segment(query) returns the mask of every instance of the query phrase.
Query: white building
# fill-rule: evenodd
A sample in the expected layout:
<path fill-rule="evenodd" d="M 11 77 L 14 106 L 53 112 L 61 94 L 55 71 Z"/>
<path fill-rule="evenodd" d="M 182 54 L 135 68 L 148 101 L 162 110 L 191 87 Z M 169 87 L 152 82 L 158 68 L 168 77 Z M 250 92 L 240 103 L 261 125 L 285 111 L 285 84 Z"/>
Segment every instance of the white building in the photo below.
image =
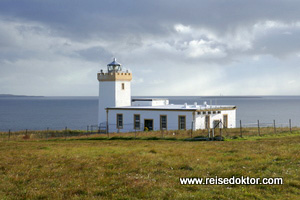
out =
<path fill-rule="evenodd" d="M 225 128 L 236 128 L 236 106 L 230 105 L 208 105 L 205 101 L 203 105 L 197 105 L 197 103 L 190 105 L 185 104 L 179 105 L 169 104 L 169 99 L 147 98 L 131 99 L 131 87 L 132 73 L 122 70 L 121 64 L 114 59 L 114 61 L 107 65 L 107 73 L 102 70 L 98 73 L 99 89 L 99 110 L 98 123 L 101 129 L 110 132 L 131 132 L 137 130 L 167 130 L 190 129 L 196 130 L 199 129 L 208 129 L 216 127 Z"/>

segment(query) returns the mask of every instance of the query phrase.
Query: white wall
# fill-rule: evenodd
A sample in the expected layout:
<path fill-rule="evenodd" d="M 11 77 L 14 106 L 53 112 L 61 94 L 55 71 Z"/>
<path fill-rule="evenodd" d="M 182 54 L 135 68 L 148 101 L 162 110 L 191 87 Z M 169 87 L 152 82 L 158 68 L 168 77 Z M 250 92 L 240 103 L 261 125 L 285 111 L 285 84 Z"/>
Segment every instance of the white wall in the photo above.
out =
<path fill-rule="evenodd" d="M 127 106 L 131 106 L 131 85 L 130 81 L 115 81 L 116 99 L 115 105 L 116 107 Z M 125 88 L 123 91 L 122 87 L 122 83 L 124 83 Z"/>
<path fill-rule="evenodd" d="M 131 104 L 131 86 L 130 81 L 102 81 L 100 82 L 99 83 L 99 101 L 98 120 L 98 124 L 103 123 L 105 124 L 106 120 L 106 112 L 105 108 L 109 107 L 130 106 Z M 124 83 L 126 89 L 122 90 L 122 83 Z"/>
<path fill-rule="evenodd" d="M 108 116 L 109 126 L 109 132 L 118 132 L 116 124 L 116 114 L 123 114 L 123 128 L 118 131 L 123 132 L 130 132 L 134 131 L 134 123 L 133 118 L 135 113 L 140 115 L 141 130 L 143 130 L 144 124 L 144 119 L 153 119 L 153 126 L 154 130 L 160 130 L 160 115 L 167 115 L 167 130 L 178 130 L 178 115 L 186 115 L 186 129 L 191 129 L 193 118 L 193 111 L 167 111 L 139 110 L 109 110 Z M 212 129 L 214 120 L 221 120 L 223 123 L 223 115 L 226 114 L 228 115 L 228 128 L 236 128 L 236 110 L 225 110 L 218 114 L 210 114 L 210 126 Z M 201 129 L 205 129 L 205 115 L 199 115 L 195 111 L 195 122 L 193 125 L 193 130 Z"/>
<path fill-rule="evenodd" d="M 152 106 L 152 101 L 134 101 L 133 103 L 132 101 L 132 106 Z"/>
<path fill-rule="evenodd" d="M 148 101 L 144 100 L 135 100 L 133 103 L 132 101 L 132 106 L 160 106 L 167 105 L 169 104 L 169 100 L 165 99 L 153 99 Z"/>
<path fill-rule="evenodd" d="M 160 130 L 160 115 L 167 115 L 167 129 L 170 130 L 177 130 L 178 128 L 178 116 L 181 115 L 185 115 L 186 117 L 186 129 L 191 129 L 191 127 L 193 119 L 193 111 L 167 111 L 139 110 L 109 110 L 108 116 L 109 126 L 109 132 L 118 132 L 118 130 L 116 126 L 116 115 L 119 114 L 123 114 L 123 128 L 119 130 L 121 131 L 119 132 L 130 132 L 134 131 L 134 122 L 133 120 L 134 114 L 140 114 L 141 130 L 145 129 L 144 128 L 144 119 L 153 119 L 153 129 L 156 130 Z"/>
<path fill-rule="evenodd" d="M 236 128 L 236 110 L 224 110 L 223 112 L 222 110 L 220 114 L 210 114 L 210 126 L 212 129 L 213 125 L 213 121 L 216 120 L 221 120 L 223 123 L 223 115 L 228 115 L 228 127 L 226 128 Z M 196 118 L 195 128 L 197 129 L 205 129 L 205 116 L 207 116 L 202 114 L 198 115 L 197 113 Z"/>
<path fill-rule="evenodd" d="M 163 100 L 153 100 L 152 102 L 152 106 L 157 106 L 168 105 L 169 104 L 169 100 L 161 99 Z"/>
<path fill-rule="evenodd" d="M 228 128 L 236 128 L 236 110 L 227 110 L 229 111 L 224 111 L 224 114 L 228 114 Z"/>
<path fill-rule="evenodd" d="M 102 123 L 106 121 L 106 113 L 105 108 L 115 106 L 115 86 L 114 82 L 106 81 L 102 81 L 104 82 L 99 82 L 99 95 L 98 120 L 98 124 Z"/>

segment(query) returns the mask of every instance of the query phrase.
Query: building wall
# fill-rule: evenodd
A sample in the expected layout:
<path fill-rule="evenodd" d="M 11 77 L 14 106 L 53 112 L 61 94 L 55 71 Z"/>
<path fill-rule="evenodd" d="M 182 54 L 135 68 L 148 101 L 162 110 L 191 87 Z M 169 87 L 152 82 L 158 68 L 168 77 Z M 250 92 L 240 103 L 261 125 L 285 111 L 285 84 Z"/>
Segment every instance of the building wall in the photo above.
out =
<path fill-rule="evenodd" d="M 136 100 L 132 102 L 132 106 L 158 106 L 167 105 L 169 104 L 169 100 L 165 99 L 161 99 L 157 100 L 153 99 L 154 100 L 147 100 L 149 101 L 143 100 Z"/>
<path fill-rule="evenodd" d="M 224 110 L 223 112 L 222 110 L 220 114 L 209 114 L 210 118 L 210 128 L 214 127 L 213 126 L 213 121 L 216 120 L 221 120 L 222 123 L 221 127 L 223 127 L 223 116 L 226 115 L 228 116 L 228 124 L 227 128 L 236 128 L 236 110 Z M 200 116 L 197 112 L 196 116 L 196 120 L 195 127 L 196 125 L 195 129 L 205 129 L 205 120 L 206 114 L 200 114 Z"/>
<path fill-rule="evenodd" d="M 199 115 L 195 111 L 195 123 L 193 123 L 193 111 L 168 111 L 138 110 L 109 110 L 108 116 L 109 126 L 109 132 L 130 132 L 135 131 L 134 126 L 134 115 L 139 113 L 140 117 L 140 130 L 144 130 L 144 119 L 153 119 L 153 130 L 160 130 L 160 115 L 167 115 L 167 130 L 178 130 L 178 115 L 182 115 L 186 116 L 186 129 L 190 129 L 193 128 L 193 130 L 201 129 L 205 129 L 205 115 Z M 221 120 L 223 123 L 223 115 L 228 114 L 228 128 L 236 128 L 236 110 L 225 110 L 218 114 L 210 114 L 210 128 L 213 128 L 213 120 Z M 116 118 L 117 114 L 123 114 L 123 128 L 117 130 L 117 120 Z"/>
<path fill-rule="evenodd" d="M 98 124 L 102 123 L 106 125 L 106 108 L 109 107 L 130 106 L 131 104 L 131 90 L 130 81 L 100 81 L 99 84 L 99 105 L 98 120 Z M 122 87 L 122 83 L 124 83 L 125 88 L 123 91 Z"/>
<path fill-rule="evenodd" d="M 140 130 L 144 130 L 144 120 L 147 119 L 153 119 L 153 130 L 160 130 L 160 115 L 167 115 L 167 129 L 170 130 L 177 130 L 178 128 L 178 115 L 182 115 L 186 116 L 186 129 L 191 129 L 193 118 L 193 111 L 168 111 L 136 110 L 109 110 L 108 116 L 109 126 L 109 132 L 130 132 L 135 131 L 134 126 L 134 114 L 139 114 L 140 116 Z M 116 116 L 118 114 L 123 114 L 123 128 L 118 130 L 116 124 L 117 123 Z"/>
<path fill-rule="evenodd" d="M 131 85 L 130 81 L 115 81 L 116 95 L 116 100 L 115 106 L 118 107 L 127 106 L 131 106 Z M 122 83 L 124 83 L 124 91 L 122 88 Z"/>
<path fill-rule="evenodd" d="M 115 82 L 111 82 L 105 81 L 107 82 L 99 82 L 99 102 L 98 120 L 98 124 L 102 123 L 106 121 L 106 113 L 105 108 L 113 106 L 115 106 Z"/>
<path fill-rule="evenodd" d="M 228 128 L 236 128 L 236 110 L 227 110 L 229 111 L 224 111 L 224 114 L 228 114 Z"/>

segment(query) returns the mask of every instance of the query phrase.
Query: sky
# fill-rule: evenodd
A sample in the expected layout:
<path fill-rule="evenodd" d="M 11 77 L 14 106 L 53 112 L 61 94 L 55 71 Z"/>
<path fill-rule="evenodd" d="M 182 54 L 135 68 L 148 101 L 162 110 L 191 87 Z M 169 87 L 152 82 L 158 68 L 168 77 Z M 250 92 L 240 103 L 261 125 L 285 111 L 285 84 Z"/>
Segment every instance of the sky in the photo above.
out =
<path fill-rule="evenodd" d="M 24 1 L 14 0 L 0 0 L 0 94 L 38 95 L 49 96 L 98 96 L 98 88 L 97 73 L 116 57 L 118 62 L 133 73 L 132 88 L 132 96 L 172 96 L 181 95 L 202 96 L 215 95 L 300 95 L 300 0 L 294 0 L 120 0 L 28 0 Z"/>

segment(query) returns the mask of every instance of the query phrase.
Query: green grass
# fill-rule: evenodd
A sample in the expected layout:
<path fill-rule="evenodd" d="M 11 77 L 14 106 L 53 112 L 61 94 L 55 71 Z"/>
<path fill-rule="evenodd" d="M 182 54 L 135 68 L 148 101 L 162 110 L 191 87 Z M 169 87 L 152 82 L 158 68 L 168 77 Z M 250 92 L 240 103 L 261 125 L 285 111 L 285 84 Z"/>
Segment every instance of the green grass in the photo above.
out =
<path fill-rule="evenodd" d="M 105 140 L 107 138 L 122 139 L 157 139 L 161 138 L 168 139 L 184 139 L 194 137 L 208 137 L 208 130 L 198 130 L 194 131 L 188 130 L 178 130 L 156 131 L 141 131 L 125 133 L 117 133 L 101 134 L 97 134 L 97 130 L 94 130 L 93 133 L 82 130 L 75 130 L 65 129 L 63 130 L 35 130 L 3 132 L 0 132 L 0 141 L 16 140 L 38 140 L 64 138 L 89 138 L 91 137 Z M 290 131 L 290 127 L 277 127 L 276 130 L 272 127 L 263 127 L 259 129 L 259 132 L 257 127 L 253 127 L 251 128 L 245 128 L 215 129 L 215 136 L 221 136 L 229 138 L 236 137 L 258 136 L 271 135 L 276 135 L 282 133 L 286 133 Z M 300 131 L 300 127 L 292 127 L 292 134 Z"/>
<path fill-rule="evenodd" d="M 178 130 L 156 131 L 141 131 L 125 133 L 120 133 L 98 134 L 96 129 L 93 133 L 82 130 L 75 130 L 65 129 L 63 130 L 33 130 L 5 132 L 0 132 L 0 141 L 35 140 L 39 140 L 50 139 L 50 140 L 62 138 L 67 139 L 82 139 L 87 138 L 92 139 L 105 140 L 108 138 L 115 140 L 116 139 L 130 140 L 134 139 L 153 140 L 157 140 L 161 139 L 168 140 L 181 140 L 190 138 L 201 137 L 208 137 L 208 130 L 198 130 L 194 131 L 188 130 Z M 253 127 L 251 128 L 245 128 L 215 129 L 214 134 L 216 136 L 221 136 L 227 138 L 235 138 L 253 136 L 264 136 L 268 135 L 272 136 L 284 133 L 288 133 L 291 129 L 288 127 L 277 127 L 276 130 L 272 127 L 261 127 L 258 132 L 258 128 Z M 292 134 L 296 133 L 300 131 L 300 127 L 292 127 Z M 212 136 L 212 129 L 210 132 Z"/>
<path fill-rule="evenodd" d="M 225 141 L 191 142 L 180 140 L 147 140 L 147 138 L 137 140 L 133 138 L 126 140 L 122 138 L 94 140 L 92 138 L 80 137 L 72 139 L 40 140 L 0 141 L 0 199 L 297 199 L 300 195 L 300 175 L 299 171 L 300 163 L 300 132 L 291 134 L 287 133 L 259 136 L 247 136 L 235 139 L 228 137 Z M 284 177 L 284 185 L 180 185 L 178 177 L 216 177 L 224 177 L 240 176 L 261 177 Z"/>

